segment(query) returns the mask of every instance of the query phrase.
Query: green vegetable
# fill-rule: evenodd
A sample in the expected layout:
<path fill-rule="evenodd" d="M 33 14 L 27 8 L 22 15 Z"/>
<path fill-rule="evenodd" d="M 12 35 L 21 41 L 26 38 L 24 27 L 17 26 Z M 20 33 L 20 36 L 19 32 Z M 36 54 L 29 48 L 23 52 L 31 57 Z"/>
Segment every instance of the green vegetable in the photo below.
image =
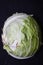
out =
<path fill-rule="evenodd" d="M 22 14 L 17 13 L 19 14 L 14 15 L 8 19 L 7 19 L 3 28 L 3 31 L 2 40 L 4 40 L 3 43 L 4 43 L 3 48 L 9 53 L 10 53 L 15 56 L 22 57 L 28 57 L 34 55 L 34 52 L 35 54 L 38 49 L 41 41 L 41 35 L 40 31 L 41 33 L 39 26 L 33 17 L 33 16 L 21 13 Z"/>

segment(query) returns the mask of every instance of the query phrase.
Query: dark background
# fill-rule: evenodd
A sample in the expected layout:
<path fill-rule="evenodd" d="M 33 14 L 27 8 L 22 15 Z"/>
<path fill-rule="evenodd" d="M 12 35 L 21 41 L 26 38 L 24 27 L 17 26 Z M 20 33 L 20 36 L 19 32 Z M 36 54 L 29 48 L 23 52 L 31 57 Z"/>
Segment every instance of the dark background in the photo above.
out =
<path fill-rule="evenodd" d="M 43 0 L 40 0 L 38 1 L 38 0 L 15 0 L 13 1 L 13 0 L 0 0 L 0 36 L 2 34 L 2 28 L 3 28 L 4 22 L 6 19 L 14 13 L 16 12 L 23 12 L 28 14 L 33 14 L 34 15 L 34 17 L 39 25 L 40 26 L 42 32 L 43 33 Z M 29 59 L 25 59 L 25 60 L 18 60 L 10 56 L 10 55 L 8 55 L 8 53 L 5 50 L 3 50 L 3 44 L 2 44 L 2 40 L 1 37 L 0 37 L 0 65 L 43 65 L 43 46 L 41 46 L 37 53 L 33 57 Z M 42 36 L 42 39 L 43 39 L 43 36 Z M 43 34 L 42 35 L 43 35 Z M 43 40 L 42 40 L 43 41 Z"/>

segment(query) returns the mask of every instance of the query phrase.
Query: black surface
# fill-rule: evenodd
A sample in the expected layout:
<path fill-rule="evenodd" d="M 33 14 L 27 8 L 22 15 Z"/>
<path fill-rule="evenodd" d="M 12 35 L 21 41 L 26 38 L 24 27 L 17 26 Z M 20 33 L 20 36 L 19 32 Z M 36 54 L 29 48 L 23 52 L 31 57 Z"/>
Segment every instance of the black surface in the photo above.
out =
<path fill-rule="evenodd" d="M 38 23 L 42 31 L 43 34 L 43 0 L 38 0 L 40 1 L 36 0 L 32 1 L 34 0 L 13 0 L 15 1 L 11 0 L 0 0 L 0 36 L 2 34 L 2 30 L 4 23 L 5 20 L 14 13 L 17 12 L 23 12 L 29 14 L 33 14 L 34 16 L 34 17 Z M 32 58 L 23 60 L 18 60 L 14 58 L 9 55 L 8 54 L 4 49 L 3 51 L 3 46 L 1 38 L 0 39 L 0 65 L 43 65 L 43 46 L 41 46 L 39 50 Z M 43 36 L 42 37 L 43 39 Z"/>

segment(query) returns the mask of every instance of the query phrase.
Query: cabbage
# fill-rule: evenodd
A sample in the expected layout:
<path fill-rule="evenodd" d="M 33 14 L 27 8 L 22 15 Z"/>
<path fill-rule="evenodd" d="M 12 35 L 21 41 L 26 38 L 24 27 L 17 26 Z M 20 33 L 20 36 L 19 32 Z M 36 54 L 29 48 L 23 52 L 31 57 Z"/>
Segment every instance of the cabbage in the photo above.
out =
<path fill-rule="evenodd" d="M 41 42 L 40 38 L 41 34 L 40 36 L 40 31 L 39 26 L 33 17 L 33 16 L 25 14 L 26 13 L 19 13 L 15 14 L 8 18 L 5 22 L 3 29 L 2 39 L 3 43 L 3 47 L 10 55 L 16 57 L 14 56 L 18 57 L 22 57 L 20 58 L 25 57 L 30 57 L 34 55 L 38 49 L 40 44 L 40 40 Z"/>

